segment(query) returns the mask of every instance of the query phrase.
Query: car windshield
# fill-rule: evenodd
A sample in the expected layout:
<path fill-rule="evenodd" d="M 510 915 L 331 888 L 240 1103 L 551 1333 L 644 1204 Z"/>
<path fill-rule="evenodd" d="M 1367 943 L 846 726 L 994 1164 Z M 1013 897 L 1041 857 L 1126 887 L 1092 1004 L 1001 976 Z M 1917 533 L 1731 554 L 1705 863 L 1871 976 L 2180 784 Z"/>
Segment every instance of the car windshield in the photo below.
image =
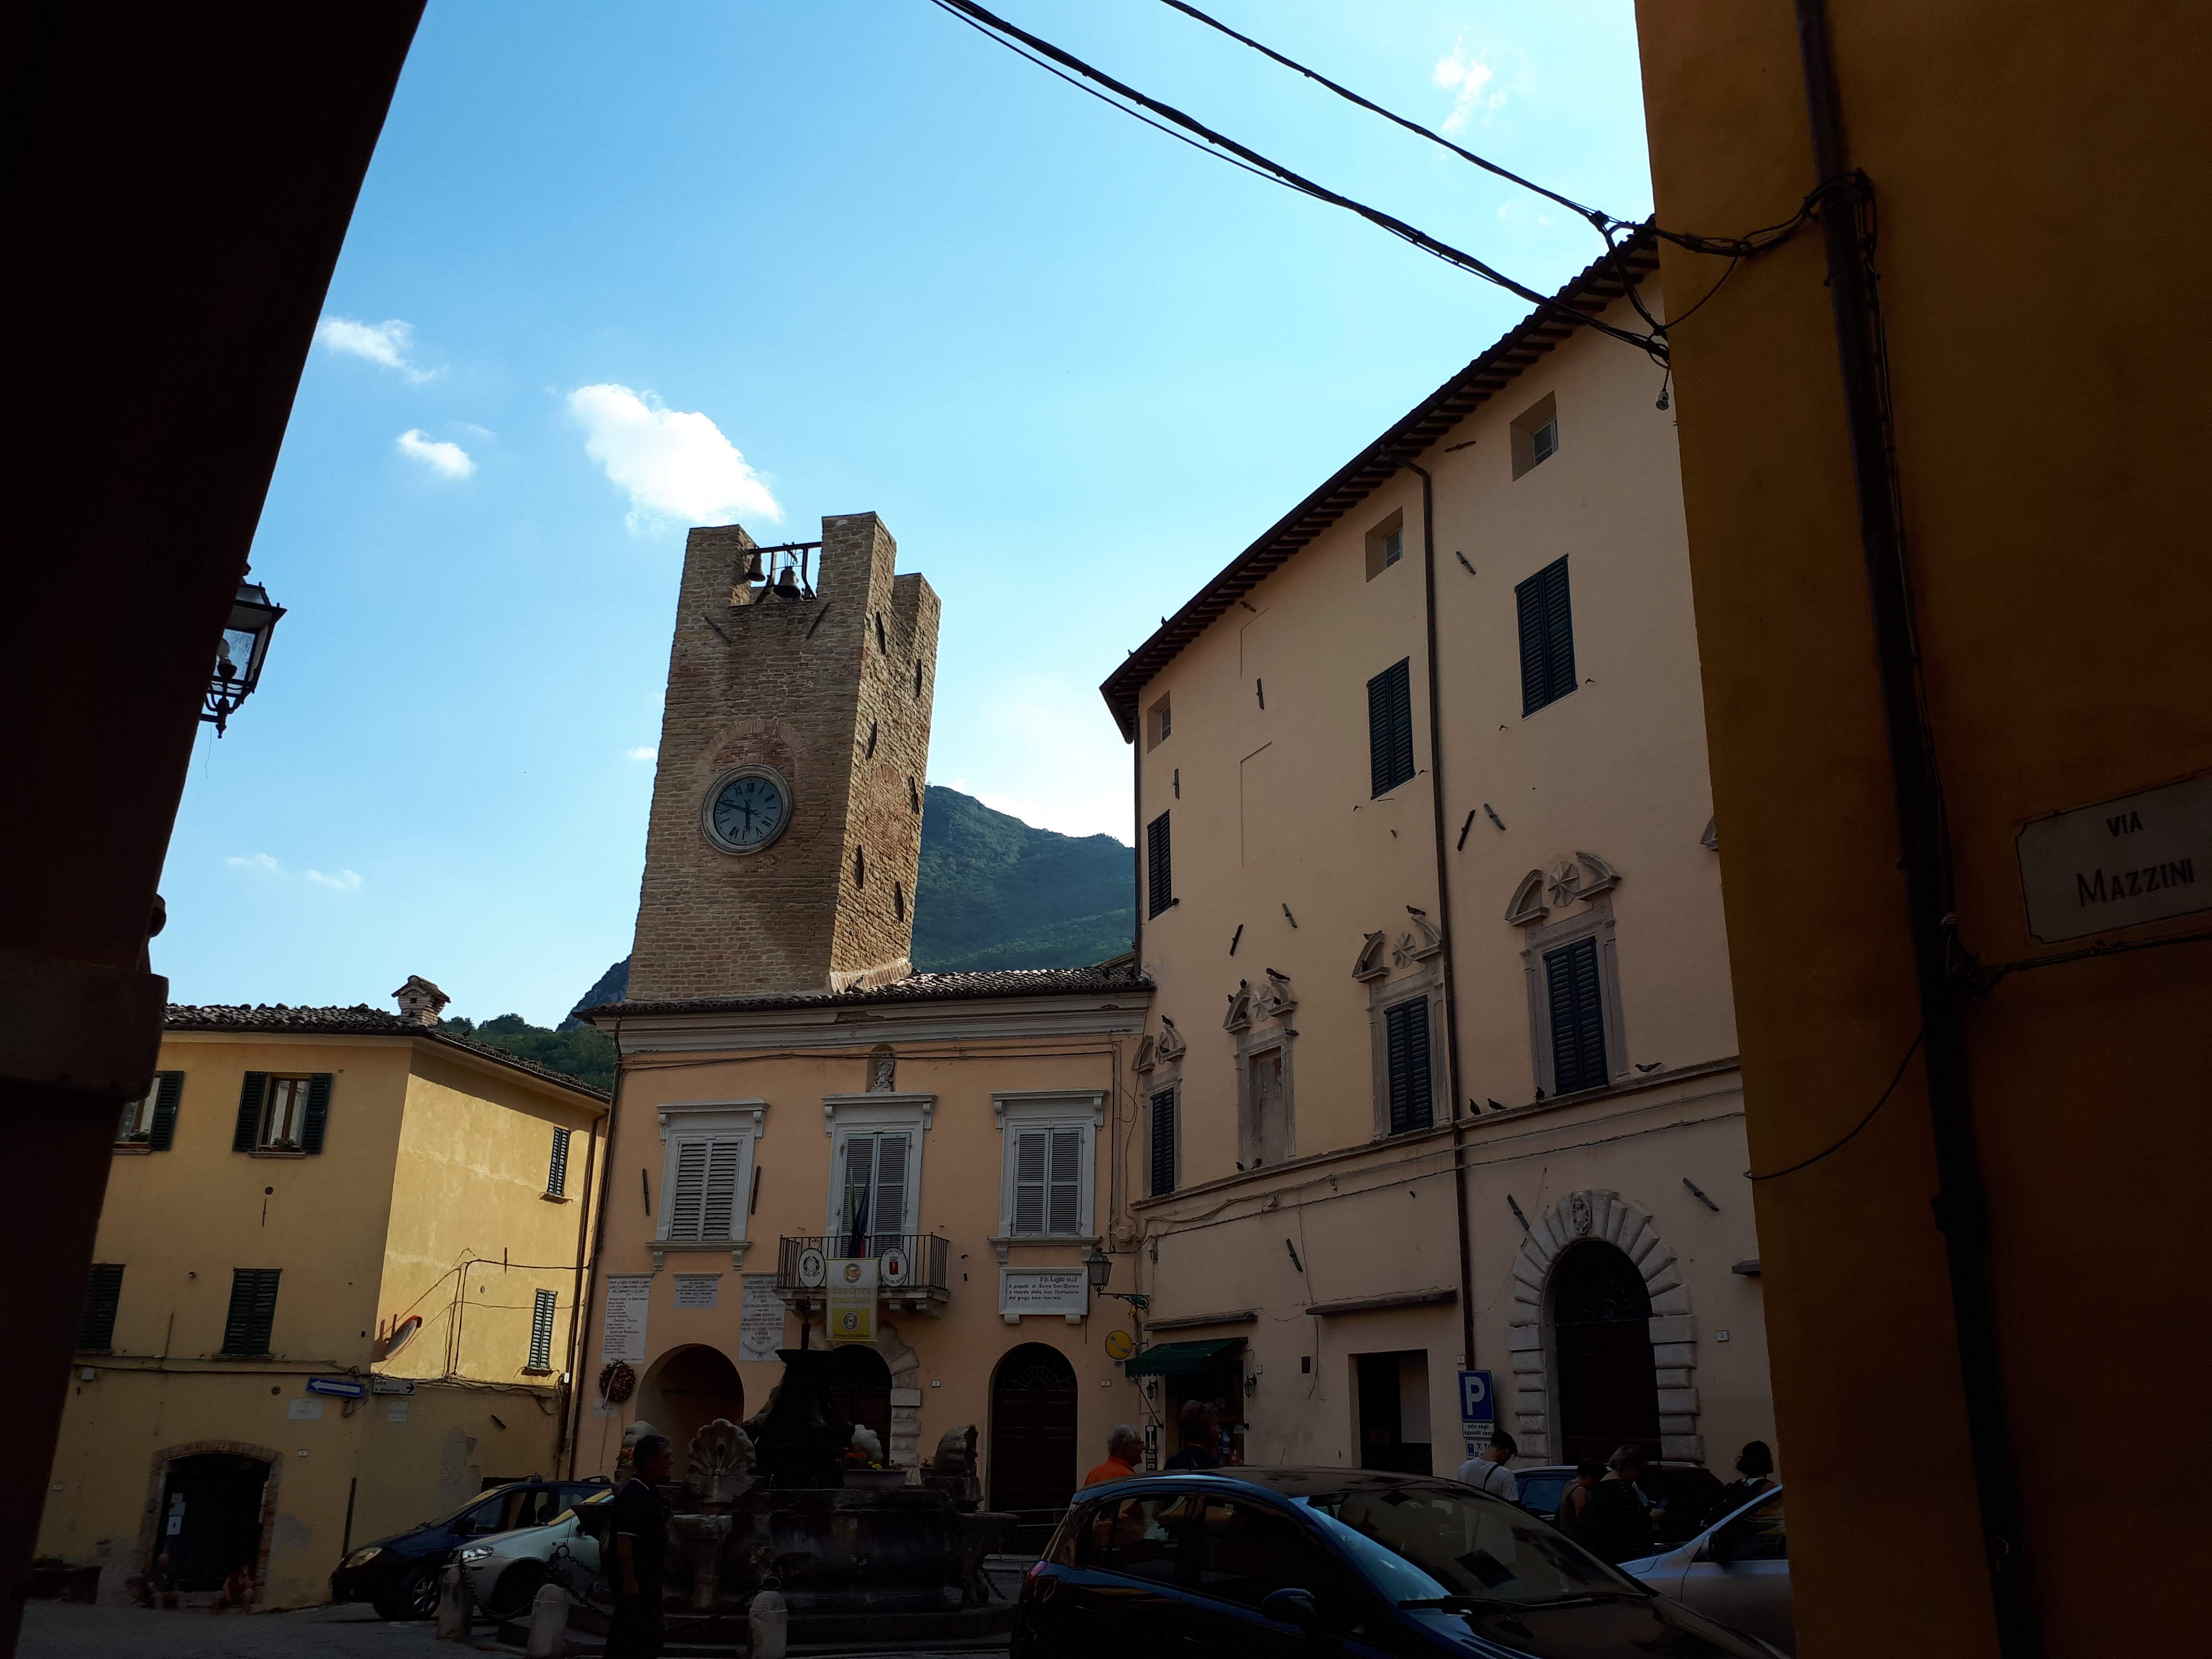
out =
<path fill-rule="evenodd" d="M 1645 1593 L 1519 1507 L 1469 1490 L 1440 1484 L 1360 1488 L 1301 1500 L 1387 1596 L 1397 1603 L 1454 1598 L 1476 1602 L 1537 1604 L 1588 1596 Z"/>
<path fill-rule="evenodd" d="M 547 1524 L 556 1524 L 576 1516 L 578 1511 L 610 1503 L 613 1495 L 612 1489 L 603 1489 L 576 1500 L 553 1517 Z"/>

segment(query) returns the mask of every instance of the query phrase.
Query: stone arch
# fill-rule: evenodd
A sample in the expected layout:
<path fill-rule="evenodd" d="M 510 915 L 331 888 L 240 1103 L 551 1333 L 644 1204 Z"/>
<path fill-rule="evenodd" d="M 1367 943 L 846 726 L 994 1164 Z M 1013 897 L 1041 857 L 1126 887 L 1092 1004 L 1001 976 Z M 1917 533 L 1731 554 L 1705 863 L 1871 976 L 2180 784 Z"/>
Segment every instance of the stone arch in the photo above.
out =
<path fill-rule="evenodd" d="M 1509 1341 L 1514 1381 L 1514 1428 L 1523 1456 L 1550 1462 L 1556 1455 L 1556 1371 L 1548 1322 L 1549 1289 L 1559 1259 L 1572 1245 L 1589 1239 L 1608 1243 L 1624 1251 L 1641 1275 L 1650 1298 L 1650 1331 L 1660 1414 L 1660 1457 L 1704 1462 L 1694 1375 L 1697 1361 L 1695 1323 L 1687 1288 L 1681 1280 L 1676 1253 L 1664 1242 L 1646 1211 L 1607 1188 L 1571 1190 L 1533 1221 L 1512 1265 L 1514 1302 Z"/>
<path fill-rule="evenodd" d="M 259 1534 L 254 1570 L 257 1586 L 266 1589 L 281 1475 L 285 1455 L 278 1449 L 229 1439 L 206 1439 L 172 1444 L 151 1454 L 148 1493 L 142 1523 L 137 1571 L 143 1573 L 151 1568 L 158 1548 L 157 1534 L 162 1521 L 162 1498 L 174 1462 L 205 1454 L 224 1454 L 255 1459 L 266 1466 L 259 1517 Z"/>
<path fill-rule="evenodd" d="M 636 1391 L 635 1414 L 672 1441 L 680 1470 L 694 1435 L 717 1418 L 741 1423 L 745 1418 L 743 1382 L 728 1356 L 710 1344 L 691 1343 L 672 1347 L 659 1356 L 640 1380 Z"/>

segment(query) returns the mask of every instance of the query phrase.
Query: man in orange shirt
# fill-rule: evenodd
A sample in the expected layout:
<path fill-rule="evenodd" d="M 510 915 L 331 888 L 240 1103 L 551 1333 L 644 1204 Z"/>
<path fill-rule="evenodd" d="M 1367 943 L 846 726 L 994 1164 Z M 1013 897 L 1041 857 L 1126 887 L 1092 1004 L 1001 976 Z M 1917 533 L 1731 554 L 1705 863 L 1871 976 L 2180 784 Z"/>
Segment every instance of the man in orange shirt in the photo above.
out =
<path fill-rule="evenodd" d="M 1135 1428 L 1127 1425 L 1115 1426 L 1109 1433 L 1107 1458 L 1085 1475 L 1083 1485 L 1088 1486 L 1131 1477 L 1136 1473 L 1135 1463 L 1143 1456 L 1144 1444 L 1142 1437 Z"/>

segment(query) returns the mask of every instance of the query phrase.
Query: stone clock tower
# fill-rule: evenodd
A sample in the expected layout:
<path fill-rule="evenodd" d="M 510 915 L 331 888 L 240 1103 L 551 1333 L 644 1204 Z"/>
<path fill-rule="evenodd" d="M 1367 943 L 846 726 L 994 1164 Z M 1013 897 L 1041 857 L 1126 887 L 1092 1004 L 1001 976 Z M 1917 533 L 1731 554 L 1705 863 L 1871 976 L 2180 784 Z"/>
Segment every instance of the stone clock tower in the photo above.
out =
<path fill-rule="evenodd" d="M 684 550 L 629 992 L 632 999 L 733 996 L 880 984 L 908 975 L 940 602 L 920 574 L 896 574 L 896 543 L 873 513 L 824 518 L 820 544 L 763 550 L 740 526 L 693 528 Z"/>

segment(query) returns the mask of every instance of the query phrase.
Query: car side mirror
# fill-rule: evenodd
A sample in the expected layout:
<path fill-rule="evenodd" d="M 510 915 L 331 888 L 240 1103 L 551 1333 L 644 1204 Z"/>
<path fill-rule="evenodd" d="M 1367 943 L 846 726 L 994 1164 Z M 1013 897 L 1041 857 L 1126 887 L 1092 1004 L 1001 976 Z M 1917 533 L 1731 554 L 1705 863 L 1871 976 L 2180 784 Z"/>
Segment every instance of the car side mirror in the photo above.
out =
<path fill-rule="evenodd" d="M 1272 1620 L 1293 1626 L 1303 1633 L 1310 1632 L 1318 1620 L 1318 1609 L 1315 1596 L 1310 1591 L 1302 1589 L 1290 1588 L 1277 1590 L 1266 1596 L 1259 1606 L 1261 1613 Z"/>

